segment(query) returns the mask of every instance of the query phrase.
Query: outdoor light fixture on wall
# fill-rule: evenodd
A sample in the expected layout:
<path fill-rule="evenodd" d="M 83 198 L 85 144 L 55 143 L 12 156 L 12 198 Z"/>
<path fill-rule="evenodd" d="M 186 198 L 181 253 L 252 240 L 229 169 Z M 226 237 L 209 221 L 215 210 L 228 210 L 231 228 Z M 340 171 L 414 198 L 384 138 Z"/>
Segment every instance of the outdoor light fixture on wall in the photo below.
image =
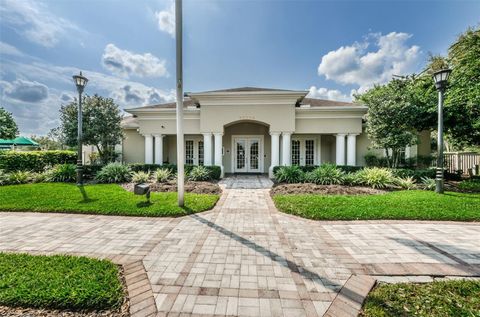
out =
<path fill-rule="evenodd" d="M 87 83 L 88 79 L 82 75 L 81 71 L 79 75 L 74 75 L 73 78 L 75 84 L 79 95 L 78 102 L 78 111 L 77 115 L 78 127 L 77 135 L 78 145 L 77 168 L 77 185 L 83 185 L 83 172 L 82 149 L 82 137 L 83 139 L 82 130 L 82 120 L 83 122 L 82 113 L 82 94 Z"/>
<path fill-rule="evenodd" d="M 447 85 L 448 79 L 452 71 L 451 69 L 443 69 L 438 71 L 433 74 L 433 78 L 435 83 L 435 86 L 438 91 L 438 130 L 437 153 L 436 182 L 436 187 L 435 191 L 438 193 L 444 193 L 444 168 L 443 149 L 444 145 L 443 138 L 443 115 L 444 93 L 446 89 Z"/>

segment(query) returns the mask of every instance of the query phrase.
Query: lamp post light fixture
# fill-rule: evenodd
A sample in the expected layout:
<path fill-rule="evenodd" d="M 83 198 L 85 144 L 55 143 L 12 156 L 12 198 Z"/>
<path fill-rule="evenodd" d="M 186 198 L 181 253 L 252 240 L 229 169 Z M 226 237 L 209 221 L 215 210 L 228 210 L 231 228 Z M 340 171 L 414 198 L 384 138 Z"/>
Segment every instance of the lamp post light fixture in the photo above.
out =
<path fill-rule="evenodd" d="M 452 71 L 451 69 L 443 69 L 438 71 L 433 74 L 433 78 L 435 83 L 435 86 L 438 91 L 438 130 L 437 153 L 436 182 L 436 187 L 435 189 L 436 193 L 444 193 L 444 165 L 443 150 L 444 146 L 443 139 L 443 115 L 444 93 L 446 89 L 449 76 Z"/>
<path fill-rule="evenodd" d="M 79 95 L 78 98 L 78 111 L 77 115 L 78 127 L 77 136 L 78 144 L 77 167 L 77 185 L 83 185 L 83 172 L 82 149 L 82 139 L 83 137 L 82 132 L 83 127 L 82 120 L 83 122 L 82 113 L 82 94 L 87 83 L 88 79 L 82 75 L 81 70 L 79 75 L 74 75 L 73 78 L 75 84 Z"/>

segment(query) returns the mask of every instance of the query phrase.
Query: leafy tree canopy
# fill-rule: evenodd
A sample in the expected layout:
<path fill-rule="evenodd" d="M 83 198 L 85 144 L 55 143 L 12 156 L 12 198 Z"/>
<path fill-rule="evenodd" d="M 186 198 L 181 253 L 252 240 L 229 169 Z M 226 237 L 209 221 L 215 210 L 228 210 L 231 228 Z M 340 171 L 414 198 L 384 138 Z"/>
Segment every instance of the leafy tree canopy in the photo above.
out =
<path fill-rule="evenodd" d="M 363 95 L 356 96 L 357 100 L 367 105 L 369 109 L 366 117 L 367 125 L 366 131 L 375 148 L 385 149 L 389 166 L 397 166 L 400 158 L 400 151 L 406 147 L 417 143 L 417 130 L 414 126 L 421 121 L 420 117 L 423 116 L 423 110 L 413 103 L 414 98 L 412 91 L 413 80 L 410 77 L 405 80 L 395 79 L 385 85 L 378 85 L 364 93 Z"/>
<path fill-rule="evenodd" d="M 457 144 L 464 146 L 480 146 L 480 26 L 475 29 L 471 28 L 457 38 L 459 39 L 449 48 L 448 56 L 448 60 L 453 71 L 449 80 L 449 87 L 446 92 L 445 101 L 445 108 L 448 113 L 453 114 L 446 119 L 446 131 L 451 139 Z"/>
<path fill-rule="evenodd" d="M 123 135 L 121 125 L 122 116 L 118 105 L 114 103 L 113 99 L 95 95 L 93 96 L 85 96 L 82 103 L 83 113 L 83 144 L 96 146 L 102 161 L 104 162 L 113 161 L 115 154 L 113 149 L 116 144 L 121 142 Z M 69 104 L 62 106 L 60 110 L 61 128 L 65 143 L 70 146 L 77 146 L 77 128 L 78 124 L 77 117 L 77 99 Z"/>
<path fill-rule="evenodd" d="M 0 139 L 14 139 L 19 133 L 18 127 L 14 119 L 12 114 L 2 107 L 0 107 Z"/>

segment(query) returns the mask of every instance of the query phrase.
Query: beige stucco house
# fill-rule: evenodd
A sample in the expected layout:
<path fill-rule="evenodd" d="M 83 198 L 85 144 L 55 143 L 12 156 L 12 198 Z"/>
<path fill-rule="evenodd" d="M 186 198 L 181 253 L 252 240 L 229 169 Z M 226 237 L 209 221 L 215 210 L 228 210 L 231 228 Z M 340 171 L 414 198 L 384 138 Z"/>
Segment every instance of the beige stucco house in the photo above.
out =
<path fill-rule="evenodd" d="M 368 110 L 365 106 L 353 103 L 306 98 L 307 91 L 271 89 L 246 87 L 240 88 L 194 93 L 186 93 L 184 107 L 185 164 L 222 166 L 222 173 L 268 173 L 271 177 L 273 167 L 280 165 L 317 165 L 327 162 L 332 162 L 338 165 L 363 165 L 370 142 L 363 130 L 362 119 Z M 176 125 L 175 102 L 135 108 L 126 109 L 132 116 L 125 118 L 123 124 L 125 136 L 122 146 L 123 161 L 129 163 L 140 162 L 150 164 L 176 163 Z M 421 150 L 429 152 L 429 141 L 427 150 L 420 145 L 408 150 L 411 156 Z"/>

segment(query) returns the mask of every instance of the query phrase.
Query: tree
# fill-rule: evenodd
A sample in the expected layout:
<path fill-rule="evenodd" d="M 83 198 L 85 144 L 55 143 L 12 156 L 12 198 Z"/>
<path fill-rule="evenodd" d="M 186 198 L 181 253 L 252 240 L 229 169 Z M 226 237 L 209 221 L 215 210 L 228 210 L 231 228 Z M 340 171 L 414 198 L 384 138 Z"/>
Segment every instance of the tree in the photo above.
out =
<path fill-rule="evenodd" d="M 12 113 L 9 112 L 2 107 L 0 107 L 0 139 L 14 139 L 19 133 L 18 127 L 15 121 L 14 120 Z"/>
<path fill-rule="evenodd" d="M 400 152 L 408 146 L 418 143 L 417 136 L 418 132 L 415 126 L 421 119 L 424 110 L 413 103 L 412 86 L 414 81 L 410 78 L 406 78 L 405 80 L 395 79 L 384 85 L 377 85 L 363 94 L 356 96 L 357 100 L 369 107 L 366 117 L 367 126 L 366 131 L 371 141 L 374 148 L 384 149 L 386 154 L 388 165 L 395 168 L 400 162 Z"/>
<path fill-rule="evenodd" d="M 32 134 L 31 139 L 39 143 L 40 147 L 45 150 L 60 150 L 65 149 L 65 145 L 63 141 L 63 137 L 61 131 L 61 129 L 57 127 L 52 129 L 48 132 L 47 136 L 39 136 L 33 135 Z"/>
<path fill-rule="evenodd" d="M 101 161 L 105 163 L 115 159 L 114 146 L 122 141 L 123 134 L 121 124 L 122 116 L 119 107 L 114 103 L 113 99 L 96 95 L 92 96 L 85 96 L 82 103 L 83 111 L 83 145 L 92 145 L 97 148 Z M 61 130 L 66 144 L 70 146 L 78 146 L 77 139 L 77 128 L 78 124 L 77 117 L 77 101 L 75 100 L 69 104 L 62 106 L 60 110 Z"/>
<path fill-rule="evenodd" d="M 453 71 L 449 80 L 449 86 L 446 92 L 445 99 L 445 111 L 452 115 L 446 117 L 445 127 L 448 138 L 463 147 L 474 146 L 480 146 L 480 27 L 476 29 L 470 28 L 458 38 L 456 42 L 450 46 L 448 54 L 448 61 Z"/>

